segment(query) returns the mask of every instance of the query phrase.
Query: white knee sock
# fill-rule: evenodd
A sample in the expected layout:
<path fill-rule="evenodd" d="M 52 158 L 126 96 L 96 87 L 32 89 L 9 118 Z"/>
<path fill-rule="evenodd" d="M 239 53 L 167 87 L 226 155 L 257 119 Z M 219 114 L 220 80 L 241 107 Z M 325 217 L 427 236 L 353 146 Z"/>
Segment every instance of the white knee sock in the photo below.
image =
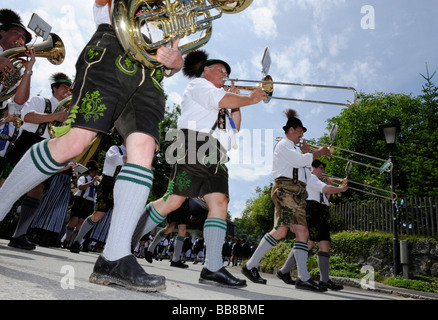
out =
<path fill-rule="evenodd" d="M 0 189 L 0 220 L 1 222 L 11 209 L 15 202 L 25 193 L 37 186 L 66 165 L 57 163 L 52 157 L 47 146 L 48 139 L 34 145 L 26 152 L 5 181 L 3 185 Z"/>
<path fill-rule="evenodd" d="M 126 163 L 118 174 L 114 188 L 114 206 L 111 223 L 105 247 L 103 254 L 107 260 L 114 261 L 131 254 L 131 241 L 134 230 L 143 211 L 151 189 L 153 180 L 153 172 L 149 169 L 132 164 Z"/>
<path fill-rule="evenodd" d="M 207 218 L 204 224 L 204 236 L 206 249 L 206 253 L 205 267 L 209 270 L 213 272 L 217 271 L 223 267 L 222 254 L 221 256 L 223 241 L 226 233 L 227 227 L 226 221 L 221 219 L 215 218 Z"/>

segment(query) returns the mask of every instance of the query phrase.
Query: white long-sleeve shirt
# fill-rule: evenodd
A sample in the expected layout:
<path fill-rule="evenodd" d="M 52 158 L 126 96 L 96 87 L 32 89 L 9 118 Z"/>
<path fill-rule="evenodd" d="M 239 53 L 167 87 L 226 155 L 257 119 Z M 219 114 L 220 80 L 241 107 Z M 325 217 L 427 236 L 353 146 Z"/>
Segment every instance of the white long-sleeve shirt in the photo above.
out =
<path fill-rule="evenodd" d="M 303 154 L 299 148 L 294 144 L 294 142 L 286 138 L 284 138 L 278 142 L 274 150 L 273 159 L 272 175 L 274 179 L 281 177 L 293 178 L 293 169 L 296 168 L 298 169 L 298 180 L 306 184 L 311 175 L 311 166 L 313 159 L 313 155 L 310 153 Z"/>

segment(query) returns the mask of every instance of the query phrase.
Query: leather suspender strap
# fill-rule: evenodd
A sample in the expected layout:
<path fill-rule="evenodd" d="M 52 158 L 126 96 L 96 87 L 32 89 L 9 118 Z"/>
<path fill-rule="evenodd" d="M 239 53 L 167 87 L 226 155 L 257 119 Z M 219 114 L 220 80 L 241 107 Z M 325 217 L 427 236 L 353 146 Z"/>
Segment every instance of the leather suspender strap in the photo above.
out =
<path fill-rule="evenodd" d="M 43 122 L 45 123 L 40 123 L 36 132 L 39 136 L 42 136 L 44 133 L 47 126 L 47 122 Z M 45 104 L 46 102 L 44 113 L 51 113 L 51 103 L 49 99 L 45 98 Z"/>
<path fill-rule="evenodd" d="M 294 184 L 297 184 L 298 182 L 298 168 L 293 168 L 293 176 L 292 180 Z"/>

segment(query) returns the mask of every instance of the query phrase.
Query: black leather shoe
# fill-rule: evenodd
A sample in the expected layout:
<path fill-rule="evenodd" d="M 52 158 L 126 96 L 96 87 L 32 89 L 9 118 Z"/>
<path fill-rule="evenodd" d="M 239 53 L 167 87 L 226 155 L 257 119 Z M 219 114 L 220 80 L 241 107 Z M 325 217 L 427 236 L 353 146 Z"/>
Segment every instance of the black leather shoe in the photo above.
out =
<path fill-rule="evenodd" d="M 255 267 L 251 269 L 248 269 L 246 265 L 244 265 L 241 271 L 243 275 L 244 275 L 250 280 L 255 283 L 264 284 L 268 283 L 267 282 L 267 280 L 262 278 L 259 273 L 257 268 Z"/>
<path fill-rule="evenodd" d="M 199 283 L 230 288 L 242 288 L 247 286 L 246 280 L 237 279 L 232 275 L 223 267 L 217 271 L 213 272 L 204 267 L 201 272 L 200 278 L 199 279 Z"/>
<path fill-rule="evenodd" d="M 291 285 L 295 285 L 296 283 L 296 281 L 291 278 L 290 273 L 285 274 L 280 272 L 281 271 L 277 271 L 277 277 L 281 279 L 281 280 L 287 284 Z"/>
<path fill-rule="evenodd" d="M 188 268 L 188 265 L 185 264 L 179 260 L 175 262 L 172 260 L 170 264 L 170 266 L 174 267 L 183 268 Z"/>
<path fill-rule="evenodd" d="M 302 280 L 298 278 L 296 282 L 295 286 L 297 289 L 301 289 L 315 291 L 327 291 L 327 288 L 322 288 L 315 282 L 311 279 L 310 279 L 306 281 L 302 281 Z"/>
<path fill-rule="evenodd" d="M 135 257 L 132 255 L 127 256 L 115 261 L 109 261 L 100 255 L 97 260 L 92 273 L 90 276 L 89 281 L 96 284 L 106 285 L 113 284 L 119 285 L 131 290 L 147 292 L 153 292 L 160 291 L 165 289 L 165 277 L 157 275 L 148 275 L 138 263 Z"/>
<path fill-rule="evenodd" d="M 80 251 L 80 243 L 77 241 L 73 241 L 75 242 L 71 245 L 70 250 L 70 252 L 75 253 L 79 253 Z"/>
<path fill-rule="evenodd" d="M 147 262 L 151 263 L 153 262 L 152 255 L 153 257 L 153 253 L 147 250 L 145 251 L 145 255 L 144 257 Z"/>
<path fill-rule="evenodd" d="M 334 291 L 338 291 L 343 289 L 345 288 L 341 285 L 338 285 L 333 282 L 330 279 L 328 282 L 324 282 L 320 281 L 319 284 L 319 285 L 321 288 L 325 287 L 327 289 L 325 290 L 330 289 Z"/>
<path fill-rule="evenodd" d="M 15 238 L 11 238 L 10 242 L 9 242 L 8 246 L 20 249 L 29 250 L 33 250 L 36 248 L 36 244 L 32 242 L 27 238 L 26 234 L 25 234 Z"/>

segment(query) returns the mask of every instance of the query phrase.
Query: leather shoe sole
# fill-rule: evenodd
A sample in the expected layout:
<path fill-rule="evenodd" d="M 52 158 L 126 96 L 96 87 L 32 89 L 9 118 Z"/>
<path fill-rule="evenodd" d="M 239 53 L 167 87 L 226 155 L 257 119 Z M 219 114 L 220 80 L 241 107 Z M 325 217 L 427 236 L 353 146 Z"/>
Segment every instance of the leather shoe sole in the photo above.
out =
<path fill-rule="evenodd" d="M 89 281 L 92 283 L 103 285 L 108 285 L 113 284 L 125 287 L 126 289 L 145 292 L 155 292 L 165 290 L 165 278 L 162 276 L 154 275 L 150 275 L 145 272 L 143 268 L 139 265 L 134 256 L 130 255 L 115 261 L 109 261 L 101 255 L 97 260 L 92 273 L 90 276 Z"/>

